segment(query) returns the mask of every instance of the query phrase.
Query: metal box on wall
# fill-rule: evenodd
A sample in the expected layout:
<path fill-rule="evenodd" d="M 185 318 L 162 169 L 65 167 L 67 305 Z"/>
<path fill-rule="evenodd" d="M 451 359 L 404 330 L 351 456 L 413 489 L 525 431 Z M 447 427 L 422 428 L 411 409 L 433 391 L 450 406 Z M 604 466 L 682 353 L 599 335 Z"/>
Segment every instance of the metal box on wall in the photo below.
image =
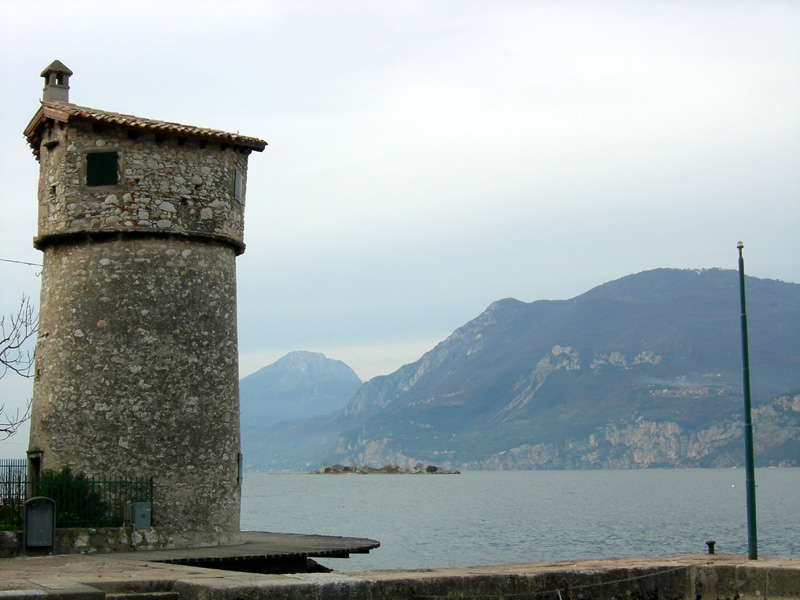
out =
<path fill-rule="evenodd" d="M 152 503 L 148 502 L 130 502 L 130 521 L 134 529 L 149 529 L 152 525 Z"/>

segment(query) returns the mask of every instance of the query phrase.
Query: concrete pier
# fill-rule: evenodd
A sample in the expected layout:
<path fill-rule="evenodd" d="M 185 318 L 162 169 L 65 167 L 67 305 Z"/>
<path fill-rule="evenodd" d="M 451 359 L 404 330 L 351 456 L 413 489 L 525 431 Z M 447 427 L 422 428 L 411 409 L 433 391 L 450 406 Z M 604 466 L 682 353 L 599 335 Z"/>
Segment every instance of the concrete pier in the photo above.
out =
<path fill-rule="evenodd" d="M 334 600 L 386 600 L 405 599 L 426 600 L 515 600 L 519 599 L 572 600 L 636 599 L 691 600 L 727 599 L 784 600 L 800 598 L 800 559 L 763 558 L 753 562 L 742 556 L 722 555 L 687 555 L 657 558 L 630 558 L 609 560 L 547 562 L 462 568 L 334 573 L 262 574 L 237 572 L 145 560 L 137 555 L 106 554 L 7 559 L 0 561 L 0 600 L 41 598 L 203 600 L 209 599 Z"/>

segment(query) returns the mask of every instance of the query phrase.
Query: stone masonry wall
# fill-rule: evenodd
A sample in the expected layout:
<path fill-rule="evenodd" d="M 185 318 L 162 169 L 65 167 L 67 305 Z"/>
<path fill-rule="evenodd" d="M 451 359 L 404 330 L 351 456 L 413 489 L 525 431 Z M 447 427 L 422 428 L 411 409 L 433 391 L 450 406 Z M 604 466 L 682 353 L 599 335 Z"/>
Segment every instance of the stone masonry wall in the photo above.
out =
<path fill-rule="evenodd" d="M 154 133 L 138 132 L 133 140 L 125 129 L 104 128 L 97 133 L 89 123 L 71 122 L 66 127 L 59 123 L 46 130 L 40 152 L 39 209 L 38 229 L 40 241 L 54 234 L 121 231 L 153 232 L 208 236 L 223 239 L 243 248 L 243 217 L 248 153 L 228 148 L 222 149 L 219 144 L 171 137 L 159 138 Z M 86 152 L 113 150 L 119 153 L 119 180 L 116 186 L 86 187 L 85 182 Z M 237 168 L 242 178 L 242 202 L 234 199 L 234 178 Z"/>
<path fill-rule="evenodd" d="M 142 530 L 135 530 L 131 526 L 119 527 L 75 528 L 55 528 L 55 554 L 103 554 L 113 552 L 125 552 L 182 548 L 188 545 L 197 546 L 205 545 L 193 532 L 189 532 L 189 538 L 156 527 Z M 20 529 L 0 532 L 0 559 L 24 555 L 31 556 L 45 556 L 50 554 L 51 548 L 47 546 L 23 549 L 23 533 Z M 217 546 L 218 540 L 214 541 L 206 546 Z"/>
<path fill-rule="evenodd" d="M 31 450 L 42 450 L 42 469 L 58 469 L 65 465 L 93 476 L 154 477 L 154 523 L 174 532 L 195 531 L 220 535 L 238 534 L 240 489 L 236 478 L 239 447 L 238 371 L 234 250 L 228 245 L 182 239 L 138 238 L 45 247 L 30 445 Z"/>
<path fill-rule="evenodd" d="M 29 449 L 43 470 L 65 467 L 93 476 L 154 477 L 153 523 L 178 545 L 211 545 L 239 540 L 240 490 L 238 480 L 239 427 L 235 257 L 243 251 L 243 216 L 248 152 L 198 140 L 133 131 L 74 120 L 45 127 L 40 148 L 39 213 L 37 247 L 43 251 L 42 289 Z M 118 185 L 86 186 L 86 153 L 113 150 L 118 153 Z M 233 197 L 237 170 L 241 178 L 241 199 Z"/>

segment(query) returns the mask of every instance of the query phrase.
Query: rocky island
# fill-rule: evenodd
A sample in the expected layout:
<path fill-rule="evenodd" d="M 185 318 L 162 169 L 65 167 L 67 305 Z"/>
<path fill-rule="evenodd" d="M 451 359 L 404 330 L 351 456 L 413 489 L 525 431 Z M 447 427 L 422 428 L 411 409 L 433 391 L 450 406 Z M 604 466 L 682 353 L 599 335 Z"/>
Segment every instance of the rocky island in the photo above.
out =
<path fill-rule="evenodd" d="M 460 471 L 446 469 L 433 465 L 425 466 L 418 462 L 413 469 L 402 469 L 397 465 L 388 464 L 380 468 L 371 467 L 366 465 L 360 468 L 354 466 L 350 466 L 338 464 L 330 466 L 326 465 L 317 470 L 311 472 L 311 474 L 360 474 L 358 475 L 379 474 L 424 475 L 449 474 L 460 474 Z"/>

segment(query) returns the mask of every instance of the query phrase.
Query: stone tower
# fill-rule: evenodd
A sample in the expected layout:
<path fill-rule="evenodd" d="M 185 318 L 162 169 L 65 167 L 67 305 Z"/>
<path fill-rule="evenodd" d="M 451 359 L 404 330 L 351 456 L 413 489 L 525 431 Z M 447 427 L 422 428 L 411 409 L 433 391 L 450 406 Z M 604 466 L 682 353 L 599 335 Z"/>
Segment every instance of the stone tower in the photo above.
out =
<path fill-rule="evenodd" d="M 239 537 L 240 463 L 235 258 L 244 251 L 243 226 L 248 154 L 265 149 L 266 142 L 252 137 L 80 107 L 69 102 L 69 69 L 56 60 L 41 74 L 45 79 L 43 101 L 24 133 L 40 165 L 38 189 L 38 232 L 33 245 L 44 253 L 31 427 L 28 455 L 31 472 L 67 467 L 92 476 L 154 477 L 153 536 L 172 546 L 210 545 L 233 542 Z"/>

